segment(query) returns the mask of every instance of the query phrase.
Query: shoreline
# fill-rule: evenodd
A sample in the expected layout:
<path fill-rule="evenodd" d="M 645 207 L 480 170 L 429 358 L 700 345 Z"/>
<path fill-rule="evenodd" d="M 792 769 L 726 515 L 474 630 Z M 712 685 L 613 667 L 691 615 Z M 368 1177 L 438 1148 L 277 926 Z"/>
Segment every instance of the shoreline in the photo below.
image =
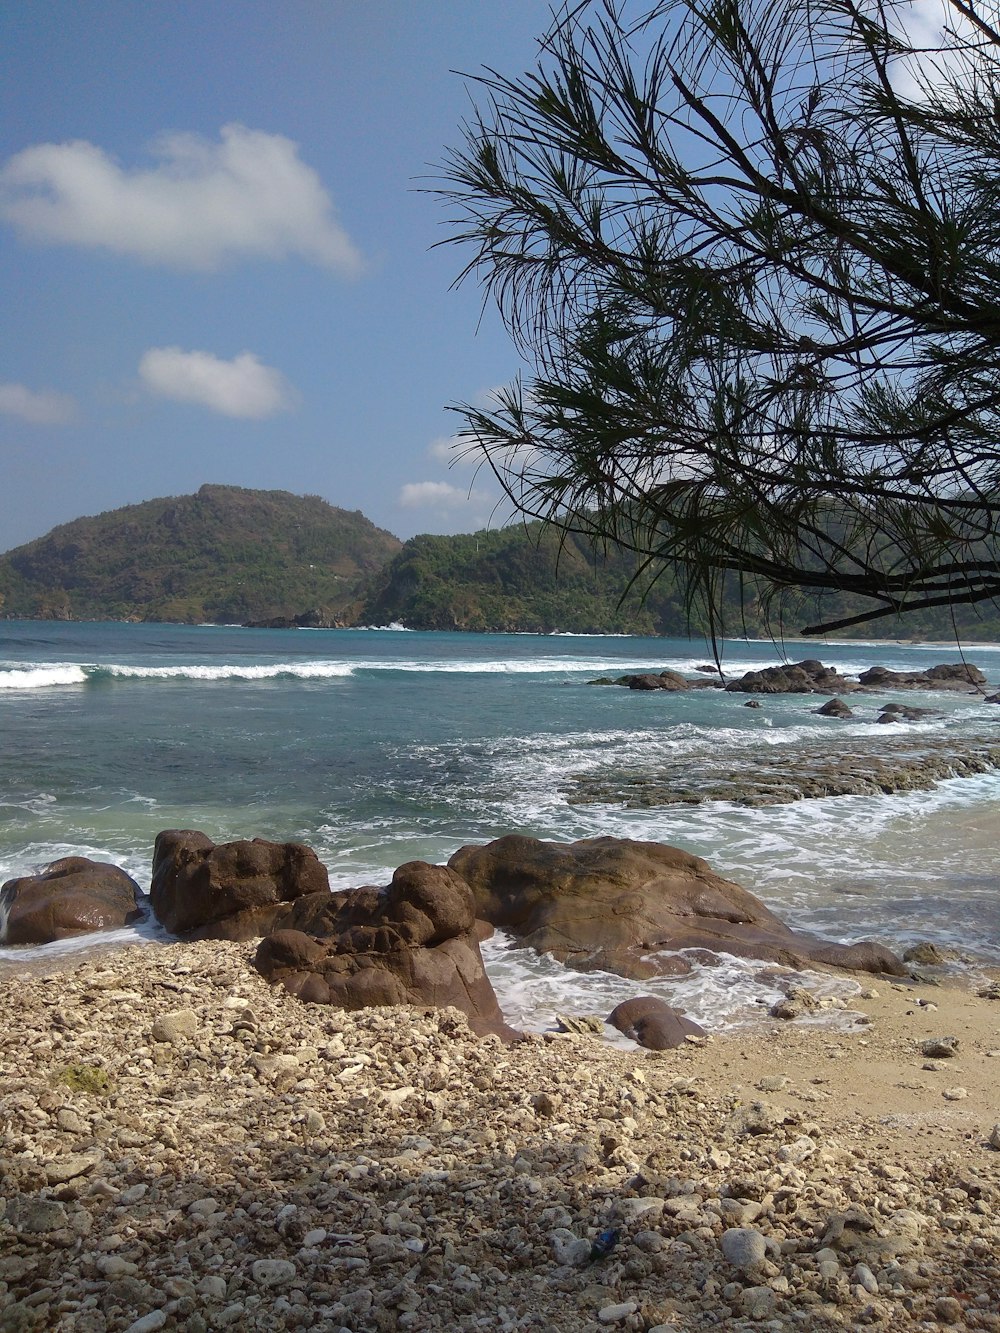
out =
<path fill-rule="evenodd" d="M 1000 1298 L 990 1263 L 999 1242 L 1000 1152 L 987 1145 L 1000 1116 L 1000 1002 L 956 987 L 869 981 L 859 1005 L 871 1019 L 856 1035 L 774 1020 L 667 1052 L 627 1051 L 588 1037 L 544 1033 L 505 1050 L 495 1038 L 475 1039 L 456 1010 L 376 1009 L 354 1013 L 302 1004 L 250 968 L 253 945 L 211 941 L 120 949 L 39 975 L 7 977 L 0 1049 L 5 1214 L 0 1222 L 0 1326 L 94 1333 L 110 1330 L 269 1328 L 466 1330 L 758 1327 L 789 1329 L 1000 1327 Z M 953 1059 L 927 1059 L 922 1041 L 958 1037 Z M 621 1233 L 607 1256 L 590 1259 L 592 1242 L 607 1230 Z"/>

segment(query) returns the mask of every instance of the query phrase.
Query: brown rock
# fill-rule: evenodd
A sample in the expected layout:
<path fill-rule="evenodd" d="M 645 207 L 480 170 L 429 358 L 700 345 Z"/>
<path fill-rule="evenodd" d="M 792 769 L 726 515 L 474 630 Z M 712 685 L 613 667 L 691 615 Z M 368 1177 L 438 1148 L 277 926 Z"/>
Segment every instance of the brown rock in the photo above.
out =
<path fill-rule="evenodd" d="M 166 830 L 156 837 L 150 895 L 156 918 L 171 932 L 191 938 L 251 939 L 266 933 L 276 920 L 280 906 L 303 895 L 329 891 L 328 872 L 311 849 L 299 843 L 275 843 L 260 839 L 215 845 L 203 832 Z"/>
<path fill-rule="evenodd" d="M 608 1017 L 608 1023 L 645 1048 L 655 1050 L 673 1049 L 682 1045 L 688 1036 L 702 1037 L 708 1034 L 699 1025 L 662 999 L 650 996 L 640 996 L 619 1004 Z"/>
<path fill-rule="evenodd" d="M 808 659 L 796 664 L 770 667 L 748 672 L 738 680 L 729 682 L 725 687 L 727 691 L 758 694 L 783 693 L 847 692 L 856 688 L 855 684 L 815 659 Z"/>
<path fill-rule="evenodd" d="M 818 715 L 832 717 L 845 720 L 853 718 L 854 714 L 844 701 L 838 697 L 834 697 L 821 707 L 812 711 Z"/>
<path fill-rule="evenodd" d="M 448 868 L 412 861 L 398 868 L 388 888 L 364 887 L 337 894 L 312 894 L 280 907 L 274 930 L 261 942 L 254 962 L 268 980 L 281 982 L 290 992 L 309 1002 L 327 1003 L 351 1010 L 377 1005 L 413 1004 L 460 1008 L 476 1032 L 496 1032 L 508 1041 L 518 1035 L 506 1025 L 484 967 L 478 944 L 473 897 L 468 885 Z"/>
<path fill-rule="evenodd" d="M 477 914 L 522 942 L 582 971 L 602 969 L 637 978 L 677 972 L 677 951 L 700 948 L 800 966 L 806 959 L 900 975 L 907 970 L 891 952 L 876 944 L 838 945 L 791 931 L 760 900 L 739 885 L 715 875 L 705 861 L 668 845 L 603 837 L 563 845 L 510 834 L 487 845 L 462 847 L 448 862 L 473 888 Z"/>
<path fill-rule="evenodd" d="M 119 867 L 81 857 L 67 857 L 52 863 L 40 874 L 10 880 L 0 888 L 0 923 L 6 916 L 6 931 L 1 937 L 6 945 L 41 944 L 96 931 L 115 930 L 142 918 L 141 891 L 137 883 Z"/>
<path fill-rule="evenodd" d="M 920 672 L 896 672 L 881 666 L 872 667 L 859 676 L 859 684 L 865 688 L 888 688 L 972 691 L 986 683 L 986 677 L 979 668 L 967 663 L 941 664 Z"/>

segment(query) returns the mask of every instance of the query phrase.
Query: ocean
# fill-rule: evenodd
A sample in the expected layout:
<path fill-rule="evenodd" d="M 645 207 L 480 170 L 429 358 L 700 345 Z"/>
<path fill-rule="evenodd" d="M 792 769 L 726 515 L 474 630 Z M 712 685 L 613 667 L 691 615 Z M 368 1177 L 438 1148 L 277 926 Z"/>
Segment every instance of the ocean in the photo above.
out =
<path fill-rule="evenodd" d="M 856 719 L 844 723 L 814 714 L 826 696 L 763 696 L 761 709 L 747 709 L 747 695 L 712 689 L 649 693 L 588 683 L 599 677 L 670 668 L 692 675 L 712 660 L 704 641 L 623 637 L 445 634 L 384 629 L 272 631 L 210 626 L 0 622 L 0 883 L 70 854 L 114 861 L 148 889 L 153 841 L 162 828 L 199 828 L 216 841 L 252 837 L 306 842 L 328 866 L 334 889 L 388 881 L 395 866 L 414 858 L 443 863 L 459 846 L 516 832 L 559 841 L 604 834 L 668 842 L 706 858 L 715 870 L 745 885 L 790 924 L 842 941 L 872 936 L 899 950 L 922 939 L 961 951 L 971 968 L 1000 963 L 1000 771 L 941 780 L 928 790 L 819 797 L 753 807 L 731 800 L 642 805 L 643 788 L 735 774 L 747 779 L 788 758 L 807 764 L 869 754 L 890 741 L 945 754 L 1000 739 L 1000 706 L 942 691 L 852 696 Z M 660 993 L 711 1027 L 748 1021 L 775 995 L 752 962 L 729 960 L 679 981 L 635 984 L 606 974 L 577 974 L 495 937 L 483 953 L 508 1020 L 541 1030 L 559 1013 L 602 1013 L 637 991 Z M 960 659 L 956 646 L 811 641 L 726 641 L 721 665 L 730 679 L 756 667 L 813 657 L 851 676 L 875 664 L 908 671 Z M 164 933 L 149 924 L 98 943 L 96 936 L 30 951 L 0 946 L 0 975 L 32 958 L 50 963 L 131 937 L 156 945 Z M 888 701 L 926 708 L 930 715 L 905 725 L 873 726 L 878 707 Z M 1000 689 L 1000 647 L 974 645 L 964 653 Z M 849 995 L 854 983 L 825 980 L 825 986 Z"/>

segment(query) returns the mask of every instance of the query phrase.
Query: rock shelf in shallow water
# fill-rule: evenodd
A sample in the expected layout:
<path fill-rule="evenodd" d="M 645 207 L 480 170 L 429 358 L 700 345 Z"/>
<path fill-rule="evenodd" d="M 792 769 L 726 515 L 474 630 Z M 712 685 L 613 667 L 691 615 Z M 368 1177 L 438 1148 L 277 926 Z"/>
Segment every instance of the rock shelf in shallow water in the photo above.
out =
<path fill-rule="evenodd" d="M 695 775 L 688 757 L 679 758 L 674 764 L 660 760 L 653 771 L 611 773 L 570 779 L 563 787 L 569 804 L 622 804 L 633 809 L 721 800 L 750 807 L 783 804 L 799 800 L 848 795 L 875 795 L 928 790 L 947 779 L 973 776 L 1000 770 L 1000 744 L 925 737 L 888 742 L 881 735 L 859 752 L 856 736 L 845 740 L 825 733 L 814 740 L 800 740 L 798 749 L 755 755 L 741 753 L 737 766 L 727 753 L 702 757 Z"/>

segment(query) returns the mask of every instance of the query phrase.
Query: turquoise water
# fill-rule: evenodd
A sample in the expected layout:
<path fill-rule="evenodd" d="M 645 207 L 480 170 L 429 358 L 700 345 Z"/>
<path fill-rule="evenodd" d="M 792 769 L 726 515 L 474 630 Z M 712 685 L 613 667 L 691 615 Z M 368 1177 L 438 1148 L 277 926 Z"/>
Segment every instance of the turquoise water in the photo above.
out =
<path fill-rule="evenodd" d="M 594 676 L 671 667 L 689 673 L 711 659 L 703 641 L 601 637 L 470 635 L 393 631 L 261 631 L 216 627 L 0 622 L 0 880 L 29 873 L 61 855 L 80 854 L 115 860 L 147 887 L 154 835 L 168 827 L 200 828 L 217 840 L 256 836 L 307 841 L 327 863 L 334 887 L 385 882 L 394 867 L 411 858 L 444 861 L 461 845 L 514 831 L 564 840 L 604 833 L 672 842 L 693 851 L 758 894 L 793 925 L 815 927 L 838 939 L 873 934 L 897 946 L 921 937 L 960 944 L 982 957 L 1000 959 L 997 912 L 1000 775 L 946 781 L 930 792 L 904 796 L 828 798 L 754 810 L 713 802 L 635 811 L 614 803 L 582 805 L 571 803 L 575 779 L 654 772 L 664 760 L 697 766 L 723 759 L 737 769 L 776 747 L 802 747 L 830 735 L 863 751 L 874 734 L 869 722 L 839 723 L 813 716 L 815 696 L 768 697 L 763 710 L 747 710 L 745 696 L 714 690 L 669 695 L 590 686 Z M 907 670 L 958 659 L 955 646 L 786 643 L 785 658 L 815 657 L 850 674 L 875 663 Z M 907 734 L 995 740 L 1000 736 L 1000 706 L 936 694 L 900 697 L 941 712 Z M 781 660 L 772 643 L 729 642 L 722 663 L 730 676 Z M 966 654 L 1000 688 L 1000 647 L 976 647 Z"/>

